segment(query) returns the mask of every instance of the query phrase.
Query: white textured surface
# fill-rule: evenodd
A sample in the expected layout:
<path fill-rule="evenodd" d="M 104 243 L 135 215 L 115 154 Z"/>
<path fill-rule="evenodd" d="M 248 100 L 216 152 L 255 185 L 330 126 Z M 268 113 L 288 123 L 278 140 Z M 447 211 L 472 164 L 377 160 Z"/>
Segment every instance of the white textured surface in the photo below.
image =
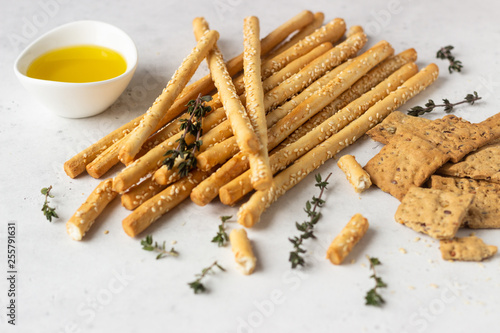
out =
<path fill-rule="evenodd" d="M 62 164 L 73 154 L 148 108 L 194 43 L 190 21 L 201 14 L 222 34 L 219 45 L 227 59 L 242 51 L 242 20 L 247 15 L 259 15 L 263 35 L 307 6 L 305 1 L 264 1 L 218 0 L 213 2 L 189 1 L 87 1 L 3 1 L 0 25 L 0 110 L 2 117 L 0 140 L 2 148 L 0 214 L 0 277 L 6 274 L 6 222 L 16 220 L 18 228 L 18 313 L 16 328 L 6 324 L 7 279 L 0 278 L 0 332 L 19 332 L 256 332 L 437 332 L 494 332 L 500 308 L 500 259 L 498 255 L 485 263 L 452 263 L 441 260 L 437 242 L 395 223 L 393 217 L 398 201 L 374 187 L 361 195 L 355 193 L 333 160 L 320 167 L 321 174 L 333 173 L 321 219 L 316 228 L 317 241 L 306 241 L 308 266 L 303 269 L 291 270 L 287 261 L 291 245 L 287 238 L 298 234 L 293 223 L 304 219 L 303 205 L 316 191 L 312 174 L 292 190 L 263 215 L 263 221 L 248 233 L 259 261 L 256 271 L 252 276 L 242 276 L 235 268 L 230 247 L 219 248 L 209 241 L 215 235 L 220 215 L 235 215 L 237 210 L 217 203 L 202 208 L 186 201 L 147 230 L 159 241 L 175 241 L 181 256 L 156 261 L 153 254 L 141 250 L 139 239 L 131 239 L 121 230 L 121 221 L 128 213 L 115 201 L 82 242 L 73 241 L 66 233 L 65 222 L 99 182 L 86 175 L 73 180 L 64 175 Z M 409 1 L 403 0 L 352 2 L 314 1 L 308 9 L 324 11 L 327 20 L 342 16 L 348 25 L 361 24 L 369 32 L 369 46 L 381 39 L 389 40 L 398 52 L 410 47 L 418 49 L 420 67 L 434 61 L 440 66 L 441 76 L 433 86 L 403 107 L 422 105 L 428 98 L 458 100 L 474 90 L 485 98 L 476 105 L 458 107 L 455 114 L 474 122 L 482 121 L 499 110 L 499 62 L 500 28 L 497 16 L 499 5 L 494 0 L 465 3 L 453 1 Z M 106 112 L 96 117 L 78 120 L 59 118 L 41 107 L 21 86 L 14 76 L 12 66 L 21 49 L 41 34 L 64 23 L 80 19 L 96 19 L 115 24 L 131 35 L 139 49 L 139 67 L 125 94 Z M 326 246 L 357 211 L 369 219 L 371 228 L 344 265 L 336 267 L 323 258 Z M 365 254 L 378 257 L 384 264 L 377 271 L 390 286 L 381 292 L 388 303 L 381 309 L 364 306 L 364 293 L 373 286 Z M 205 279 L 208 294 L 194 295 L 187 285 L 201 269 L 216 260 L 228 270 Z M 450 44 L 455 45 L 455 56 L 464 63 L 464 73 L 448 75 L 446 62 L 435 58 L 438 48 Z M 362 139 L 343 153 L 353 153 L 363 166 L 381 147 L 368 139 Z M 52 203 L 61 217 L 50 224 L 40 211 L 43 200 L 39 189 L 50 184 L 54 186 Z M 490 244 L 499 245 L 499 231 L 478 230 L 476 234 Z M 209 72 L 203 63 L 195 78 Z"/>

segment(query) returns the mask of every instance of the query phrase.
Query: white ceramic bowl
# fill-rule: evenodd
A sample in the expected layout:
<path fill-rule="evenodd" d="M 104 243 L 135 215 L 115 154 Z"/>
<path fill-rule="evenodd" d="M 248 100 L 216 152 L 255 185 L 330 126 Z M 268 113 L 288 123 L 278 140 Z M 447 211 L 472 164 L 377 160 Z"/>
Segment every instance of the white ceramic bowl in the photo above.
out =
<path fill-rule="evenodd" d="M 102 22 L 85 20 L 66 24 L 52 30 L 31 43 L 20 55 L 14 64 L 14 71 L 25 88 L 37 98 L 50 110 L 63 117 L 72 118 L 80 118 L 92 116 L 100 113 L 107 109 L 121 94 L 125 90 L 133 75 L 137 66 L 137 49 L 131 38 L 121 30 L 114 26 Z M 115 50 L 123 56 L 127 64 L 126 70 L 122 75 L 108 80 L 85 83 L 70 83 L 36 79 L 26 76 L 27 70 L 32 61 L 41 55 L 51 50 L 63 47 L 82 44 L 102 46 Z"/>

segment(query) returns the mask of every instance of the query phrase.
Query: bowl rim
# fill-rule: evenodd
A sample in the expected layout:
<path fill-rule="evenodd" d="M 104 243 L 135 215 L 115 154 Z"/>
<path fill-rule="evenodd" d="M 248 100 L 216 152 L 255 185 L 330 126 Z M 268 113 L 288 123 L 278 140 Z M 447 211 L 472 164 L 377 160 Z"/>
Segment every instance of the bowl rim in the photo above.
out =
<path fill-rule="evenodd" d="M 137 47 L 131 37 L 126 32 L 114 25 L 106 22 L 94 20 L 79 20 L 77 21 L 69 22 L 56 27 L 41 35 L 24 48 L 16 59 L 13 68 L 16 75 L 17 76 L 26 80 L 30 80 L 34 82 L 46 84 L 57 85 L 74 86 L 78 85 L 82 86 L 101 85 L 113 82 L 129 75 L 136 70 L 138 63 L 138 52 Z M 41 40 L 54 33 L 60 30 L 62 30 L 74 25 L 80 25 L 83 24 L 95 24 L 108 27 L 115 30 L 119 33 L 123 35 L 132 48 L 132 62 L 127 62 L 127 68 L 124 73 L 112 78 L 106 80 L 87 82 L 68 82 L 39 79 L 30 77 L 20 71 L 19 66 L 20 61 L 25 57 L 27 52 L 36 44 Z M 118 51 L 112 48 L 111 48 L 113 51 Z M 78 43 L 73 45 L 79 45 Z"/>

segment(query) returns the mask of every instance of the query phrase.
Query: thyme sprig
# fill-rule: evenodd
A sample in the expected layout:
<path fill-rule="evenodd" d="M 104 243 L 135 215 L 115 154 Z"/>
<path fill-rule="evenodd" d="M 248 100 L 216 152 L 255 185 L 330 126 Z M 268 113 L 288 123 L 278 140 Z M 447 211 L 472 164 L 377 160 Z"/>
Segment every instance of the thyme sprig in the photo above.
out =
<path fill-rule="evenodd" d="M 41 190 L 41 194 L 45 196 L 45 200 L 41 210 L 46 218 L 49 222 L 52 222 L 52 217 L 57 218 L 59 217 L 55 211 L 56 207 L 51 207 L 47 204 L 49 204 L 48 198 L 54 198 L 54 196 L 50 194 L 51 189 L 52 191 L 52 186 L 47 187 L 49 188 L 42 188 Z"/>
<path fill-rule="evenodd" d="M 444 107 L 444 111 L 447 113 L 451 113 L 455 106 L 466 103 L 473 105 L 477 101 L 482 99 L 475 90 L 472 94 L 467 94 L 463 100 L 455 103 L 451 103 L 448 99 L 443 99 L 443 104 L 435 104 L 434 100 L 429 99 L 425 106 L 425 107 L 420 106 L 416 106 L 407 111 L 407 114 L 413 116 L 417 117 L 426 113 L 431 112 L 437 107 Z"/>
<path fill-rule="evenodd" d="M 196 167 L 197 161 L 195 156 L 202 144 L 202 140 L 199 140 L 203 133 L 202 124 L 202 120 L 206 114 L 211 111 L 211 107 L 203 104 L 213 99 L 211 96 L 201 96 L 201 94 L 194 100 L 190 100 L 187 105 L 188 109 L 187 112 L 189 116 L 188 118 L 181 118 L 179 121 L 181 122 L 180 129 L 183 131 L 181 137 L 175 142 L 178 142 L 176 149 L 168 150 L 164 156 L 167 156 L 163 162 L 169 170 L 173 169 L 176 165 L 177 160 L 179 159 L 177 167 L 178 171 L 181 176 L 187 176 L 190 170 Z M 194 141 L 189 144 L 186 138 L 189 134 L 194 137 Z"/>
<path fill-rule="evenodd" d="M 447 59 L 450 63 L 449 67 L 448 68 L 450 74 L 452 74 L 454 70 L 455 71 L 460 73 L 463 67 L 463 66 L 461 61 L 455 59 L 455 57 L 451 54 L 451 50 L 455 49 L 454 48 L 453 46 L 449 45 L 444 47 L 443 47 L 437 52 L 436 57 L 440 59 Z"/>
<path fill-rule="evenodd" d="M 229 241 L 229 237 L 225 230 L 225 222 L 228 220 L 232 218 L 232 216 L 221 216 L 220 219 L 221 219 L 221 223 L 218 227 L 218 231 L 216 235 L 210 242 L 217 243 L 219 247 L 223 246 Z"/>
<path fill-rule="evenodd" d="M 302 223 L 296 222 L 296 228 L 303 234 L 288 239 L 293 244 L 294 250 L 290 252 L 289 259 L 292 268 L 296 268 L 298 266 L 304 266 L 305 260 L 302 254 L 306 253 L 306 251 L 302 246 L 303 240 L 310 238 L 316 238 L 313 232 L 314 226 L 319 220 L 321 216 L 321 213 L 315 211 L 321 207 L 325 202 L 322 198 L 325 189 L 328 184 L 328 180 L 331 176 L 331 172 L 324 181 L 319 173 L 315 177 L 316 182 L 315 186 L 320 189 L 320 193 L 318 197 L 313 196 L 311 200 L 306 202 L 304 211 L 308 214 L 309 220 Z"/>
<path fill-rule="evenodd" d="M 209 266 L 205 268 L 201 271 L 201 274 L 196 274 L 197 279 L 195 281 L 188 283 L 189 287 L 192 288 L 195 294 L 201 293 L 206 291 L 205 287 L 201 282 L 204 277 L 216 267 L 218 267 L 221 271 L 225 271 L 225 269 L 221 266 L 216 261 Z"/>
<path fill-rule="evenodd" d="M 387 285 L 376 273 L 375 267 L 382 264 L 378 258 L 372 257 L 367 256 L 370 263 L 370 268 L 373 272 L 370 278 L 373 278 L 375 281 L 375 286 L 366 293 L 365 300 L 366 300 L 365 305 L 382 306 L 385 302 L 384 298 L 377 292 L 377 288 L 386 288 Z"/>
<path fill-rule="evenodd" d="M 172 256 L 177 257 L 179 254 L 173 247 L 169 250 L 166 249 L 166 244 L 165 240 L 160 246 L 156 241 L 153 245 L 153 239 L 152 235 L 147 235 L 145 239 L 141 240 L 142 249 L 144 250 L 154 252 L 152 251 L 159 253 L 156 257 L 157 260 L 168 256 Z"/>

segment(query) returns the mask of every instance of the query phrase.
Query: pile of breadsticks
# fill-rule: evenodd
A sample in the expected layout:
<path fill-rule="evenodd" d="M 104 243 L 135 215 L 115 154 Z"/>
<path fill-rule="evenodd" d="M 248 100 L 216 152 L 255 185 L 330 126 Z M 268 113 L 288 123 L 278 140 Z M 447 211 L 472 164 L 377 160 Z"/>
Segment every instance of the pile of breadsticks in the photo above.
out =
<path fill-rule="evenodd" d="M 263 211 L 287 191 L 326 161 L 361 137 L 364 133 L 433 82 L 439 73 L 434 63 L 419 71 L 415 65 L 416 51 L 411 48 L 396 55 L 388 42 L 380 41 L 364 52 L 360 52 L 368 40 L 360 25 L 346 29 L 344 20 L 337 18 L 323 25 L 324 14 L 303 11 L 260 40 L 259 19 L 250 16 L 244 20 L 244 53 L 226 62 L 217 46 L 218 32 L 210 29 L 203 17 L 192 21 L 197 44 L 176 71 L 166 87 L 147 112 L 119 128 L 67 161 L 63 167 L 72 179 L 86 170 L 92 177 L 99 178 L 118 162 L 127 166 L 112 178 L 102 181 L 67 223 L 67 231 L 73 239 L 80 241 L 104 208 L 120 193 L 123 207 L 133 211 L 123 222 L 123 227 L 128 236 L 136 236 L 188 197 L 198 205 L 205 205 L 218 196 L 223 204 L 233 205 L 254 190 L 247 202 L 242 204 L 238 213 L 238 222 L 248 228 L 258 222 Z M 188 116 L 185 104 L 201 95 L 212 94 L 212 100 L 206 103 L 212 108 L 202 121 L 202 143 L 197 154 L 197 167 L 183 178 L 176 168 L 168 169 L 163 163 L 167 151 L 176 148 L 182 133 L 181 124 Z M 187 84 L 204 58 L 207 62 L 211 74 L 191 84 Z M 196 139 L 189 135 L 184 140 L 192 142 Z"/>

